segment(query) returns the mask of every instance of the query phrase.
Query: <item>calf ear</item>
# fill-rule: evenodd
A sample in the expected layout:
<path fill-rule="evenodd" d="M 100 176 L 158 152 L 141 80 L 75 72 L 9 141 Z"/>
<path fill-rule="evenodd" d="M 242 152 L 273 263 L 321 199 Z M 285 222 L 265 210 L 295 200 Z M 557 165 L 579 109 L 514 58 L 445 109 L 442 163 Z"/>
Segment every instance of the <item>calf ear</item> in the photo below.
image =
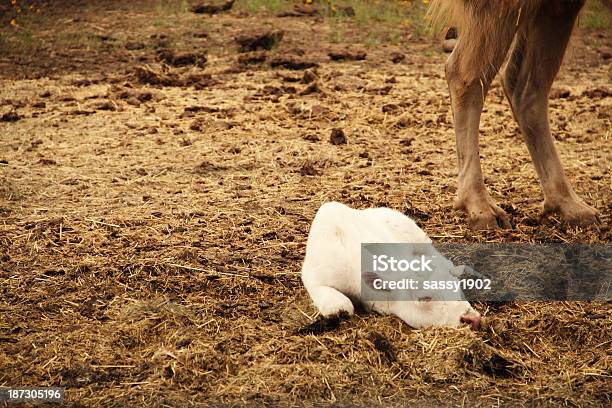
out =
<path fill-rule="evenodd" d="M 374 272 L 365 272 L 363 273 L 362 274 L 362 278 L 365 283 L 371 288 L 375 290 L 389 291 L 389 289 L 376 289 L 374 286 L 374 281 L 378 279 L 381 279 L 379 275 Z"/>

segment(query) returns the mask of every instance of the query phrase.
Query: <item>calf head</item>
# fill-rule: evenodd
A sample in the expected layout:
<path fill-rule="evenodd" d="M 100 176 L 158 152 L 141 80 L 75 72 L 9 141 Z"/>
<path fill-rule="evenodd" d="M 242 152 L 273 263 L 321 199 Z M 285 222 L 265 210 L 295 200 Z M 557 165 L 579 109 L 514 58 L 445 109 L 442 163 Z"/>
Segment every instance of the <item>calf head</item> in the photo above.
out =
<path fill-rule="evenodd" d="M 429 255 L 434 258 L 432 271 L 411 272 L 388 271 L 383 272 L 362 272 L 362 298 L 367 301 L 374 300 L 374 309 L 387 313 L 395 314 L 412 327 L 419 328 L 430 326 L 451 326 L 456 327 L 466 324 L 475 330 L 480 326 L 481 320 L 480 313 L 473 309 L 470 304 L 465 298 L 460 283 L 460 278 L 465 274 L 480 276 L 474 271 L 465 265 L 455 266 L 430 246 Z"/>

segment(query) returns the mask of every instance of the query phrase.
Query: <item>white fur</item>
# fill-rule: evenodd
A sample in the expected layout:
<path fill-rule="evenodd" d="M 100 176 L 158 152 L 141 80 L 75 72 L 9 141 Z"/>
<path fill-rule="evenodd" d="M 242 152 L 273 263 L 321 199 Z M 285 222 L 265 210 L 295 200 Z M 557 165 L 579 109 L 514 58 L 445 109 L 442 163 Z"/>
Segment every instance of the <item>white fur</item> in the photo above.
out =
<path fill-rule="evenodd" d="M 379 208 L 356 210 L 337 202 L 328 202 L 321 206 L 313 221 L 307 242 L 306 255 L 302 270 L 302 280 L 314 304 L 323 316 L 329 316 L 343 311 L 353 315 L 354 309 L 352 301 L 359 302 L 368 310 L 374 310 L 380 313 L 397 315 L 409 325 L 416 328 L 431 326 L 458 326 L 462 316 L 467 314 L 479 316 L 478 312 L 474 311 L 461 292 L 454 295 L 444 294 L 445 298 L 432 301 L 418 301 L 419 291 L 415 292 L 411 301 L 394 301 L 395 291 L 386 292 L 386 300 L 369 301 L 365 302 L 361 299 L 362 280 L 361 273 L 361 243 L 424 243 L 427 254 L 436 254 L 435 272 L 428 278 L 438 280 L 452 280 L 457 278 L 453 274 L 456 269 L 452 263 L 438 253 L 427 236 L 411 219 L 399 212 L 388 208 Z M 424 246 L 419 245 L 421 254 Z M 375 290 L 367 287 L 363 290 Z"/>

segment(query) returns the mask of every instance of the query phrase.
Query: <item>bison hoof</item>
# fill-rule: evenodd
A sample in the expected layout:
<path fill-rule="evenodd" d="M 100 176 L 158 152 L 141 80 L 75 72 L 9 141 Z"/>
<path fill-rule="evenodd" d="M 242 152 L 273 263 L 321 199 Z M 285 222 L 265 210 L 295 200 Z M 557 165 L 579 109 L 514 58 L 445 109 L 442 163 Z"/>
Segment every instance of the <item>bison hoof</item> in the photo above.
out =
<path fill-rule="evenodd" d="M 553 205 L 546 202 L 544 204 L 544 211 L 542 215 L 542 219 L 554 213 L 559 214 L 564 222 L 573 227 L 585 227 L 590 225 L 597 224 L 601 222 L 599 218 L 597 210 L 596 210 L 583 202 L 579 200 L 573 200 L 571 201 L 567 201 L 557 205 Z"/>
<path fill-rule="evenodd" d="M 507 213 L 493 202 L 488 196 L 478 201 L 464 202 L 458 199 L 455 203 L 455 208 L 465 210 L 468 215 L 468 224 L 471 229 L 478 230 L 505 229 L 510 229 L 511 227 Z"/>

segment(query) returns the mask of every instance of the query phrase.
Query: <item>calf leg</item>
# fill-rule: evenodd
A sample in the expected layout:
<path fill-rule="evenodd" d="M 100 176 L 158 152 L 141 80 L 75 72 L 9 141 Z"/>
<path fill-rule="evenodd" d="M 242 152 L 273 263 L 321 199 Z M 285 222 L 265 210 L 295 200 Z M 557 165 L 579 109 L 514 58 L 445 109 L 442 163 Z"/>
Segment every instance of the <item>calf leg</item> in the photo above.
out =
<path fill-rule="evenodd" d="M 534 19 L 521 26 L 503 78 L 504 89 L 531 155 L 544 192 L 544 213 L 558 212 L 566 222 L 575 225 L 586 225 L 597 221 L 596 211 L 584 203 L 574 192 L 565 175 L 550 132 L 548 114 L 548 94 L 558 71 L 578 13 L 585 0 L 547 2 L 538 10 Z"/>
<path fill-rule="evenodd" d="M 457 198 L 455 204 L 455 209 L 461 209 L 467 212 L 469 225 L 475 229 L 484 229 L 510 226 L 505 212 L 497 206 L 485 188 L 480 164 L 479 147 L 479 123 L 485 97 L 491 82 L 497 73 L 509 49 L 516 31 L 516 16 L 511 11 L 506 15 L 500 16 L 493 3 L 489 6 L 484 5 L 483 9 L 467 11 L 465 24 L 462 29 L 458 42 L 446 64 L 446 76 L 450 92 L 455 126 L 459 170 Z"/>

